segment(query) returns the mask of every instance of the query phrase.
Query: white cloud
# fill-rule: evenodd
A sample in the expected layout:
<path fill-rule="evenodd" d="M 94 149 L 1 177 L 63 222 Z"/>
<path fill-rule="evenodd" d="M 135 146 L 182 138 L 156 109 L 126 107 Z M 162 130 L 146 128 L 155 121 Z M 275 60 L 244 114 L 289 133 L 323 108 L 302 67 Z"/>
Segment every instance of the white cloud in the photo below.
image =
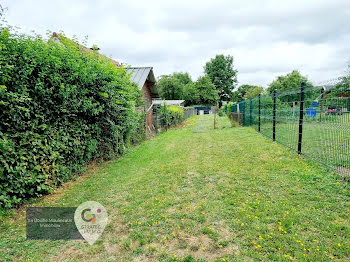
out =
<path fill-rule="evenodd" d="M 266 86 L 278 75 L 287 73 L 294 69 L 298 69 L 313 81 L 317 82 L 336 77 L 344 71 L 349 57 L 350 28 L 348 25 L 350 13 L 350 0 L 293 0 L 288 1 L 266 0 L 237 1 L 227 0 L 207 1 L 201 0 L 192 1 L 184 0 L 170 1 L 150 0 L 146 1 L 80 0 L 58 0 L 54 1 L 36 0 L 0 0 L 8 10 L 6 17 L 9 24 L 18 26 L 28 34 L 32 29 L 43 35 L 47 29 L 54 31 L 63 30 L 69 38 L 76 34 L 81 40 L 85 35 L 89 35 L 89 45 L 97 44 L 103 53 L 109 55 L 121 62 L 133 65 L 152 65 L 156 75 L 168 74 L 174 71 L 187 71 L 195 78 L 202 74 L 205 62 L 219 53 L 234 55 L 234 61 L 240 84 L 247 83 Z"/>

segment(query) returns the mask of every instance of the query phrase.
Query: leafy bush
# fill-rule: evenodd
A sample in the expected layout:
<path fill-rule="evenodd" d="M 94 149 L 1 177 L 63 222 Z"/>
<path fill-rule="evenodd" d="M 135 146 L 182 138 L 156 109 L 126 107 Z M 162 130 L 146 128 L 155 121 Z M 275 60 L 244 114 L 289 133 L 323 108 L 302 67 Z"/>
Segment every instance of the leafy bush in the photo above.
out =
<path fill-rule="evenodd" d="M 166 130 L 170 127 L 171 123 L 170 111 L 168 107 L 164 102 L 162 106 L 161 106 L 159 110 L 160 116 L 160 121 L 161 127 L 165 128 Z"/>
<path fill-rule="evenodd" d="M 184 116 L 184 109 L 178 106 L 172 105 L 173 106 L 169 106 L 169 108 L 171 119 L 171 124 L 172 126 L 176 126 L 180 124 L 183 120 Z"/>
<path fill-rule="evenodd" d="M 124 68 L 117 68 L 111 60 L 93 51 L 88 51 L 77 43 L 61 35 L 59 44 L 52 40 L 46 42 L 39 36 L 31 37 L 14 33 L 3 27 L 0 31 L 0 177 L 0 206 L 9 207 L 19 204 L 25 199 L 45 194 L 77 174 L 88 161 L 98 158 L 109 158 L 115 153 L 122 153 L 137 129 L 137 122 L 140 117 L 134 110 L 135 101 L 141 96 L 137 86 L 131 83 L 130 79 Z"/>
<path fill-rule="evenodd" d="M 164 103 L 159 110 L 161 122 L 161 126 L 167 129 L 172 126 L 176 126 L 180 124 L 183 121 L 184 117 L 184 109 L 178 106 L 173 105 L 171 106 L 167 106 L 164 101 Z"/>

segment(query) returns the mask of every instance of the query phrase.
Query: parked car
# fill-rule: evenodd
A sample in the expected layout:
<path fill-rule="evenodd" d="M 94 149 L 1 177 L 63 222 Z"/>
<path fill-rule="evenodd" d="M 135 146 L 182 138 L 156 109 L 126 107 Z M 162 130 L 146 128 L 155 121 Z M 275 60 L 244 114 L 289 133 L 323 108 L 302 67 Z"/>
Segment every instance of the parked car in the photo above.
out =
<path fill-rule="evenodd" d="M 328 106 L 328 110 L 325 113 L 325 115 L 342 115 L 342 108 L 331 105 L 332 106 Z"/>

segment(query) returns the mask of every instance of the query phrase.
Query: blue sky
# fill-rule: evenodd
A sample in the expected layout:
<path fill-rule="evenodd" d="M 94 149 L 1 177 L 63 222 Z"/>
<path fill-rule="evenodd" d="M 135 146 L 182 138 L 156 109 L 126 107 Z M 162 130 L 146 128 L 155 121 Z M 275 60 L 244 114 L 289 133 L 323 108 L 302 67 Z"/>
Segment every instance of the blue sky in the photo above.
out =
<path fill-rule="evenodd" d="M 203 67 L 206 61 L 220 53 L 233 55 L 238 75 L 239 84 L 257 84 L 265 87 L 279 75 L 298 69 L 314 83 L 337 77 L 343 74 L 350 58 L 350 0 L 299 0 L 289 1 L 263 0 L 240 1 L 230 0 L 202 1 L 186 0 L 167 1 L 151 0 L 146 1 L 78 0 L 0 0 L 1 5 L 8 8 L 5 17 L 9 25 L 18 26 L 20 31 L 30 34 L 32 30 L 40 34 L 45 34 L 47 30 L 56 31 L 64 31 L 69 38 L 75 35 L 82 39 L 87 35 L 89 36 L 88 45 L 97 44 L 101 49 L 101 53 L 112 56 L 115 60 L 135 66 L 153 66 L 156 75 L 169 74 L 175 71 L 188 71 L 194 79 L 203 74 Z"/>

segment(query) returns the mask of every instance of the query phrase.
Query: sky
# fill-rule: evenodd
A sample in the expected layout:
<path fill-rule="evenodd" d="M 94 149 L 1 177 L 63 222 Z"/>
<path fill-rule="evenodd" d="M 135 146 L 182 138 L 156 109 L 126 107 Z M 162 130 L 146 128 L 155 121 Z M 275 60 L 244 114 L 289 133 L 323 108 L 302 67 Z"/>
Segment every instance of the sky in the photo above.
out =
<path fill-rule="evenodd" d="M 133 66 L 152 66 L 156 76 L 178 72 L 189 72 L 194 80 L 204 74 L 204 64 L 217 54 L 233 55 L 234 59 L 234 67 L 238 72 L 239 85 L 244 84 L 260 85 L 265 87 L 280 75 L 286 74 L 296 69 L 316 84 L 338 77 L 344 73 L 350 60 L 350 0 L 252 0 L 248 1 L 236 0 L 149 0 L 145 1 L 127 0 L 123 1 L 109 0 L 0 0 L 1 5 L 7 8 L 5 18 L 10 25 L 19 27 L 20 31 L 29 34 L 33 31 L 45 35 L 48 29 L 55 32 L 64 31 L 67 37 L 77 36 L 81 40 L 88 36 L 88 46 L 95 44 L 100 48 L 100 52 L 111 57 L 119 62 Z"/>

